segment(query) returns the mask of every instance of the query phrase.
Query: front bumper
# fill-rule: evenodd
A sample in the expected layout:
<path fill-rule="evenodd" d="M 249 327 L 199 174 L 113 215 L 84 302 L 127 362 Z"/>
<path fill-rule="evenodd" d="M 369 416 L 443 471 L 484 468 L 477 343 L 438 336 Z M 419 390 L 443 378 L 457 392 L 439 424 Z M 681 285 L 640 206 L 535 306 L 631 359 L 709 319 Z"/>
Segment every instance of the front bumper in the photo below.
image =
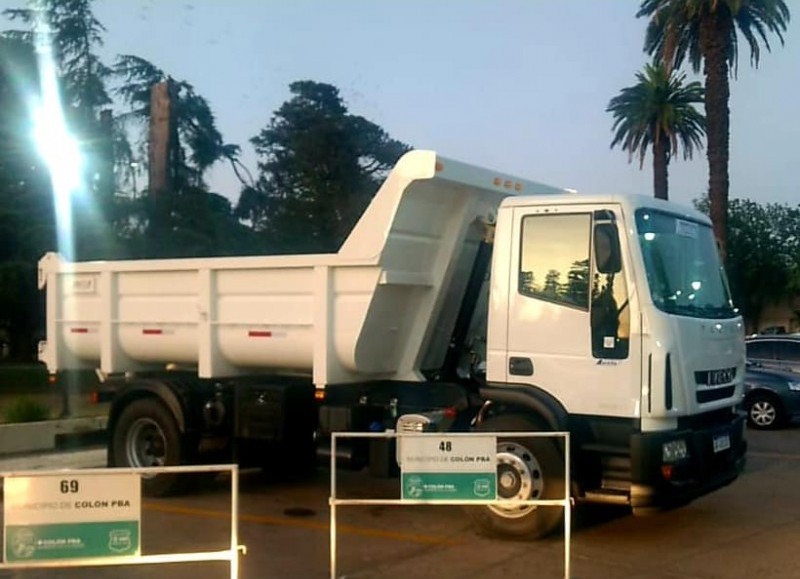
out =
<path fill-rule="evenodd" d="M 632 463 L 630 498 L 632 508 L 644 511 L 670 508 L 682 505 L 711 492 L 734 481 L 745 467 L 747 444 L 743 437 L 745 417 L 739 414 L 723 424 L 718 423 L 704 427 L 664 432 L 634 434 L 631 441 Z M 662 445 L 668 441 L 685 439 L 689 452 L 689 456 L 665 469 L 662 460 Z M 723 450 L 715 450 L 714 440 L 729 436 L 730 446 Z"/>

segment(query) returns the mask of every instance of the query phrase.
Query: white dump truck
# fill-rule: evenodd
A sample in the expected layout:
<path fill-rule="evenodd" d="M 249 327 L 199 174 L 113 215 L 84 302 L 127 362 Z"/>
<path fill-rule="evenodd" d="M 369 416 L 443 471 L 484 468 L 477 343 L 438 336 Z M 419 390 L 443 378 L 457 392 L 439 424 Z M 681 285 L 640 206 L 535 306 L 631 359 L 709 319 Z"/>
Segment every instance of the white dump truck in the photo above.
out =
<path fill-rule="evenodd" d="M 96 367 L 114 394 L 108 424 L 110 466 L 174 465 L 206 460 L 211 452 L 288 471 L 312 466 L 315 455 L 329 453 L 328 435 L 335 431 L 432 430 L 504 432 L 569 430 L 574 500 L 630 505 L 636 513 L 680 505 L 735 480 L 745 464 L 744 420 L 738 411 L 744 375 L 743 321 L 733 306 L 708 219 L 695 210 L 645 196 L 583 195 L 446 159 L 429 151 L 414 151 L 398 162 L 337 254 L 68 263 L 51 252 L 39 262 L 39 287 L 46 291 L 47 335 L 39 354 L 51 372 Z M 505 434 L 498 439 L 498 494 L 500 498 L 559 498 L 563 490 L 563 449 L 551 438 L 532 439 Z M 552 507 L 498 505 L 470 509 L 484 529 L 507 535 L 541 536 L 556 527 L 562 514 Z M 342 449 L 340 459 L 384 475 L 392 471 L 392 448 L 374 441 Z M 155 494 L 174 492 L 181 482 L 176 476 L 161 475 L 144 481 L 145 491 Z"/>

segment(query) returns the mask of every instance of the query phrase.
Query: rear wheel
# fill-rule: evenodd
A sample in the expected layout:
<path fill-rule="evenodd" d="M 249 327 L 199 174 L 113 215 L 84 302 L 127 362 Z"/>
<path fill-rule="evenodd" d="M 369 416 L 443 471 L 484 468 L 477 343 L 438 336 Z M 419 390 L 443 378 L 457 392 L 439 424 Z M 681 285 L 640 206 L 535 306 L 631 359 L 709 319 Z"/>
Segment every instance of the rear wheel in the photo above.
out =
<path fill-rule="evenodd" d="M 140 468 L 145 467 L 176 466 L 187 463 L 187 452 L 174 416 L 161 402 L 153 398 L 142 398 L 134 401 L 124 408 L 117 422 L 112 435 L 112 444 L 115 466 Z M 188 479 L 186 474 L 142 475 L 142 489 L 145 494 L 151 496 L 163 496 L 177 493 L 186 488 Z"/>
<path fill-rule="evenodd" d="M 748 422 L 753 428 L 760 429 L 771 429 L 780 427 L 785 421 L 784 413 L 779 401 L 775 396 L 764 393 L 757 393 L 747 399 L 746 403 Z"/>
<path fill-rule="evenodd" d="M 561 453 L 550 438 L 515 437 L 510 435 L 506 437 L 498 437 L 497 450 L 497 493 L 500 500 L 551 500 L 564 498 L 564 461 Z M 491 535 L 510 537 L 536 539 L 547 535 L 555 530 L 563 519 L 563 507 L 557 506 L 525 505 L 505 504 L 501 502 L 483 507 L 469 507 L 468 512 L 481 531 Z M 538 431 L 543 429 L 532 420 L 522 415 L 503 415 L 487 419 L 480 427 L 480 431 L 491 432 L 520 431 Z"/>

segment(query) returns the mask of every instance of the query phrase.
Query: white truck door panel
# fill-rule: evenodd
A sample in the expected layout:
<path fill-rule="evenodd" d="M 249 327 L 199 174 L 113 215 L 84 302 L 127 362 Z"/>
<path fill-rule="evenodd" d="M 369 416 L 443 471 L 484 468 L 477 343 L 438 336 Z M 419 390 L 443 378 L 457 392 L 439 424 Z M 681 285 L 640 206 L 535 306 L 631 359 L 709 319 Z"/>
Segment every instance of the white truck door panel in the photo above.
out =
<path fill-rule="evenodd" d="M 615 416 L 633 416 L 639 413 L 639 392 L 640 348 L 633 336 L 631 281 L 627 279 L 628 268 L 611 276 L 600 273 L 593 258 L 593 226 L 598 222 L 597 215 L 612 216 L 611 212 L 597 206 L 563 206 L 557 207 L 514 207 L 512 256 L 509 277 L 508 340 L 508 382 L 537 385 L 558 398 L 570 413 Z M 598 317 L 604 288 L 617 295 L 618 330 L 592 331 L 592 319 Z M 622 254 L 627 252 L 623 243 Z"/>

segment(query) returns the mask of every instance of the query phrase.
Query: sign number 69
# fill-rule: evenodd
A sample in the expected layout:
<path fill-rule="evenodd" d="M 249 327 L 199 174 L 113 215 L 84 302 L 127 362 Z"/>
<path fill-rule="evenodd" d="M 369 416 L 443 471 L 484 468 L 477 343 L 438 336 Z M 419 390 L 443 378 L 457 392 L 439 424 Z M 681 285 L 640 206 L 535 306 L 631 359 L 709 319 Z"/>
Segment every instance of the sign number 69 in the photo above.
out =
<path fill-rule="evenodd" d="M 62 494 L 78 493 L 79 489 L 79 484 L 78 480 L 73 479 L 71 480 L 60 480 L 60 490 Z"/>

